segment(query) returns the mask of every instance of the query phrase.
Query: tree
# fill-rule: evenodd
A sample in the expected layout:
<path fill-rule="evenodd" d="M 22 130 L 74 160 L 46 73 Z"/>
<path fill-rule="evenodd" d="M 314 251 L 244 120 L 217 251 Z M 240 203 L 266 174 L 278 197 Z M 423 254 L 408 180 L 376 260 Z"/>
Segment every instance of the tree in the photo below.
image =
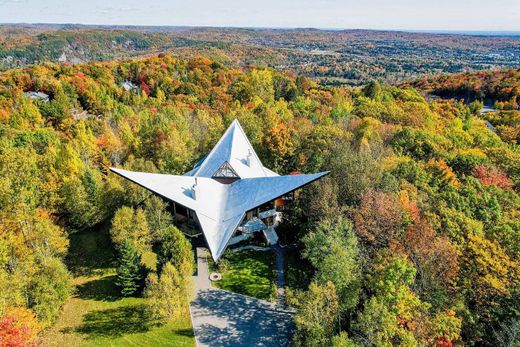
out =
<path fill-rule="evenodd" d="M 41 323 L 47 326 L 54 322 L 60 312 L 62 306 L 70 296 L 72 292 L 72 279 L 64 264 L 58 258 L 46 258 L 43 261 L 40 269 L 33 279 L 29 286 L 29 305 L 36 314 Z"/>
<path fill-rule="evenodd" d="M 405 252 L 417 271 L 417 273 L 414 284 L 417 290 L 432 303 L 438 304 L 442 304 L 449 299 L 449 294 L 453 293 L 458 279 L 459 271 L 459 266 L 457 253 L 457 249 L 447 237 L 443 236 L 437 236 L 431 226 L 423 219 L 419 218 L 410 225 L 405 232 L 400 242 Z"/>
<path fill-rule="evenodd" d="M 112 226 L 110 230 L 111 238 L 117 248 L 120 248 L 124 242 L 128 240 L 131 241 L 137 252 L 141 254 L 151 249 L 151 241 L 152 237 L 148 227 L 148 223 L 145 214 L 142 209 L 135 210 L 129 207 L 124 206 L 117 210 L 112 220 Z"/>
<path fill-rule="evenodd" d="M 362 333 L 365 345 L 390 346 L 394 344 L 412 346 L 431 343 L 433 336 L 428 310 L 431 305 L 422 301 L 410 288 L 414 281 L 416 271 L 406 259 L 399 257 L 387 260 L 388 254 L 384 253 L 379 255 L 384 259 L 380 264 L 376 262 L 375 273 L 372 283 L 374 294 L 367 303 L 364 310 L 360 315 L 354 328 Z"/>
<path fill-rule="evenodd" d="M 352 340 L 351 340 L 346 332 L 342 331 L 340 334 L 333 337 L 331 342 L 332 347 L 355 347 L 359 345 Z"/>
<path fill-rule="evenodd" d="M 29 309 L 21 307 L 6 307 L 0 315 L 0 345 L 7 347 L 24 347 L 37 346 L 37 338 L 38 334 L 42 328 L 38 322 L 33 311 Z"/>
<path fill-rule="evenodd" d="M 329 161 L 327 164 L 331 171 L 331 178 L 337 183 L 338 189 L 338 201 L 341 205 L 345 204 L 352 205 L 358 204 L 362 194 L 374 188 L 380 180 L 381 174 L 381 169 L 378 161 L 380 154 L 373 150 L 368 153 L 360 153 L 348 145 L 342 145 L 335 149 L 329 155 Z M 351 183 L 356 181 L 356 185 Z"/>
<path fill-rule="evenodd" d="M 435 336 L 435 342 L 437 346 L 452 346 L 454 342 L 459 341 L 460 337 L 461 330 L 462 320 L 456 316 L 454 311 L 450 309 L 451 310 L 442 311 L 438 312 L 432 320 L 432 323 Z"/>
<path fill-rule="evenodd" d="M 492 242 L 477 235 L 468 235 L 467 246 L 463 254 L 462 265 L 462 275 L 460 279 L 460 285 L 464 288 L 468 307 L 473 315 L 472 319 L 464 320 L 464 335 L 468 341 L 478 340 L 487 333 L 494 322 L 499 317 L 498 313 L 508 309 L 501 306 L 508 302 L 513 303 L 515 299 L 511 292 L 515 290 L 515 281 L 516 264 L 507 255 L 497 242 Z"/>
<path fill-rule="evenodd" d="M 149 305 L 152 315 L 160 319 L 169 320 L 180 316 L 187 313 L 189 301 L 191 294 L 191 274 L 186 276 L 184 267 L 188 265 L 182 263 L 179 270 L 168 261 L 163 267 L 159 278 L 156 274 L 152 274 L 148 275 L 145 295 L 149 300 Z"/>
<path fill-rule="evenodd" d="M 325 285 L 329 282 L 333 283 L 339 299 L 341 311 L 349 311 L 354 309 L 358 302 L 358 298 L 360 290 L 360 269 L 358 263 L 358 243 L 350 222 L 342 217 L 340 217 L 333 221 L 329 220 L 325 220 L 318 224 L 317 228 L 304 237 L 303 242 L 305 246 L 303 257 L 308 259 L 316 269 L 314 279 L 317 284 Z"/>
<path fill-rule="evenodd" d="M 149 228 L 151 234 L 154 241 L 158 241 L 162 239 L 162 231 L 172 224 L 172 215 L 166 209 L 168 205 L 160 198 L 156 196 L 152 196 L 146 200 L 144 206 L 144 210 Z"/>
<path fill-rule="evenodd" d="M 117 270 L 116 285 L 120 288 L 122 296 L 130 296 L 139 292 L 143 284 L 142 282 L 144 278 L 144 268 L 141 262 L 140 257 L 132 242 L 126 239 L 122 244 L 119 251 L 119 262 Z"/>
<path fill-rule="evenodd" d="M 294 341 L 297 346 L 329 346 L 335 330 L 338 315 L 339 305 L 334 284 L 329 281 L 325 286 L 321 286 L 315 283 L 311 283 L 308 291 L 302 294 L 297 314 L 295 316 L 296 331 L 294 337 Z"/>
<path fill-rule="evenodd" d="M 162 234 L 162 239 L 159 245 L 157 253 L 158 257 L 158 271 L 161 271 L 162 266 L 169 262 L 178 269 L 179 269 L 182 263 L 192 264 L 194 259 L 192 248 L 190 243 L 179 229 L 174 226 L 170 226 L 164 230 Z M 190 277 L 194 269 L 186 269 L 190 274 Z"/>
<path fill-rule="evenodd" d="M 403 226 L 404 221 L 402 208 L 398 201 L 394 196 L 378 191 L 371 191 L 361 194 L 361 201 L 359 207 L 353 211 L 353 218 L 357 234 L 364 243 L 368 245 L 370 250 L 373 251 L 388 246 L 390 242 L 396 238 Z"/>
<path fill-rule="evenodd" d="M 354 328 L 361 332 L 364 337 L 363 341 L 363 345 L 370 346 L 393 346 L 392 341 L 399 331 L 398 322 L 394 314 L 390 312 L 388 306 L 380 299 L 376 297 L 372 297 L 366 305 L 364 311 L 359 316 Z"/>
<path fill-rule="evenodd" d="M 513 182 L 503 173 L 495 167 L 491 166 L 487 166 L 477 165 L 471 172 L 471 174 L 478 179 L 480 183 L 486 186 L 490 185 L 494 185 L 502 189 L 511 189 L 513 186 Z"/>

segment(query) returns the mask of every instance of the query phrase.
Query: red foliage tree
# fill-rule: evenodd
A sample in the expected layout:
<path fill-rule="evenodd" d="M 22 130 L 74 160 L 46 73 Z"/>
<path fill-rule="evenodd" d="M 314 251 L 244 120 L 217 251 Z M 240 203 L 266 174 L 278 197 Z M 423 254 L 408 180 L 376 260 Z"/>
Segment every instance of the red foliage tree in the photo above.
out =
<path fill-rule="evenodd" d="M 433 290 L 438 284 L 447 289 L 451 289 L 455 283 L 459 272 L 459 268 L 457 256 L 457 250 L 447 237 L 437 236 L 430 224 L 421 218 L 412 223 L 407 229 L 403 236 L 401 244 L 417 271 L 416 285 L 420 285 L 422 290 L 428 291 Z"/>
<path fill-rule="evenodd" d="M 0 346 L 5 347 L 19 347 L 36 346 L 37 335 L 41 328 L 35 317 L 33 312 L 29 309 L 20 307 L 8 307 L 0 319 Z"/>
<path fill-rule="evenodd" d="M 144 81 L 142 81 L 140 86 L 141 90 L 143 90 L 148 97 L 150 94 L 150 89 L 146 82 Z"/>
<path fill-rule="evenodd" d="M 361 195 L 361 201 L 359 206 L 353 213 L 352 217 L 358 234 L 363 241 L 376 249 L 387 246 L 396 236 L 403 223 L 403 210 L 398 200 L 394 197 L 383 192 L 377 191 L 369 191 Z"/>
<path fill-rule="evenodd" d="M 502 172 L 498 169 L 496 167 L 483 165 L 479 165 L 474 168 L 471 174 L 478 179 L 480 183 L 487 186 L 490 185 L 494 185 L 500 188 L 505 189 L 509 189 L 513 187 L 513 183 L 511 179 L 508 178 L 506 174 Z"/>

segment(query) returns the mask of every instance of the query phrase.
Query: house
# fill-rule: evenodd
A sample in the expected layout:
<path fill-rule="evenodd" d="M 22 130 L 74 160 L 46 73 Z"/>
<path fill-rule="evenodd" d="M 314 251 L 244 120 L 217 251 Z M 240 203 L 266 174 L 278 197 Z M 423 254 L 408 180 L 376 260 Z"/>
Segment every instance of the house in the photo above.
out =
<path fill-rule="evenodd" d="M 30 91 L 24 93 L 26 96 L 32 99 L 34 99 L 41 100 L 45 102 L 49 102 L 49 95 L 46 94 L 42 92 L 38 92 Z"/>
<path fill-rule="evenodd" d="M 129 81 L 125 81 L 123 82 L 122 82 L 121 86 L 127 91 L 137 92 L 139 89 L 139 87 L 131 82 Z"/>
<path fill-rule="evenodd" d="M 128 171 L 111 167 L 111 171 L 173 202 L 174 214 L 177 218 L 182 215 L 193 225 L 194 235 L 199 229 L 204 236 L 214 260 L 218 261 L 227 247 L 232 244 L 249 239 L 253 233 L 262 232 L 270 244 L 276 243 L 278 239 L 275 228 L 280 216 L 276 206 L 282 204 L 280 198 L 289 198 L 292 192 L 328 174 L 324 172 L 313 174 L 298 174 L 282 176 L 263 166 L 238 121 L 235 119 L 209 154 L 195 165 L 193 169 L 182 176 Z"/>

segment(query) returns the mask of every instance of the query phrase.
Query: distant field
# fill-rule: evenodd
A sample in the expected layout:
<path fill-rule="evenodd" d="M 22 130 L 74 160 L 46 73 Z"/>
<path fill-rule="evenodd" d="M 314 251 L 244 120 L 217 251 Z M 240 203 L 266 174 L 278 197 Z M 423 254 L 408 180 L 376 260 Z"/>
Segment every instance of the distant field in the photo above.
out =
<path fill-rule="evenodd" d="M 75 277 L 76 292 L 73 298 L 67 302 L 60 317 L 54 326 L 45 333 L 42 340 L 43 346 L 191 346 L 195 346 L 190 316 L 184 317 L 167 324 L 160 324 L 149 317 L 145 309 L 146 299 L 142 298 L 120 298 L 114 283 L 115 269 L 113 265 L 114 260 L 109 239 L 104 231 L 72 234 L 69 261 L 69 265 Z"/>

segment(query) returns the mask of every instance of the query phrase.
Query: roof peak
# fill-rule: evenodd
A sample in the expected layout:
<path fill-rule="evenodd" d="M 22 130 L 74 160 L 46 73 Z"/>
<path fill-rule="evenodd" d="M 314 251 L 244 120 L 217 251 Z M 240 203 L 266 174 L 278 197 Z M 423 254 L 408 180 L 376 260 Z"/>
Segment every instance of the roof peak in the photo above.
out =
<path fill-rule="evenodd" d="M 217 170 L 226 162 L 233 168 L 237 175 L 241 178 L 261 177 L 272 176 L 272 173 L 266 171 L 256 153 L 239 121 L 235 118 L 228 127 L 222 136 L 204 160 L 190 172 L 190 175 L 201 177 L 212 177 Z"/>

